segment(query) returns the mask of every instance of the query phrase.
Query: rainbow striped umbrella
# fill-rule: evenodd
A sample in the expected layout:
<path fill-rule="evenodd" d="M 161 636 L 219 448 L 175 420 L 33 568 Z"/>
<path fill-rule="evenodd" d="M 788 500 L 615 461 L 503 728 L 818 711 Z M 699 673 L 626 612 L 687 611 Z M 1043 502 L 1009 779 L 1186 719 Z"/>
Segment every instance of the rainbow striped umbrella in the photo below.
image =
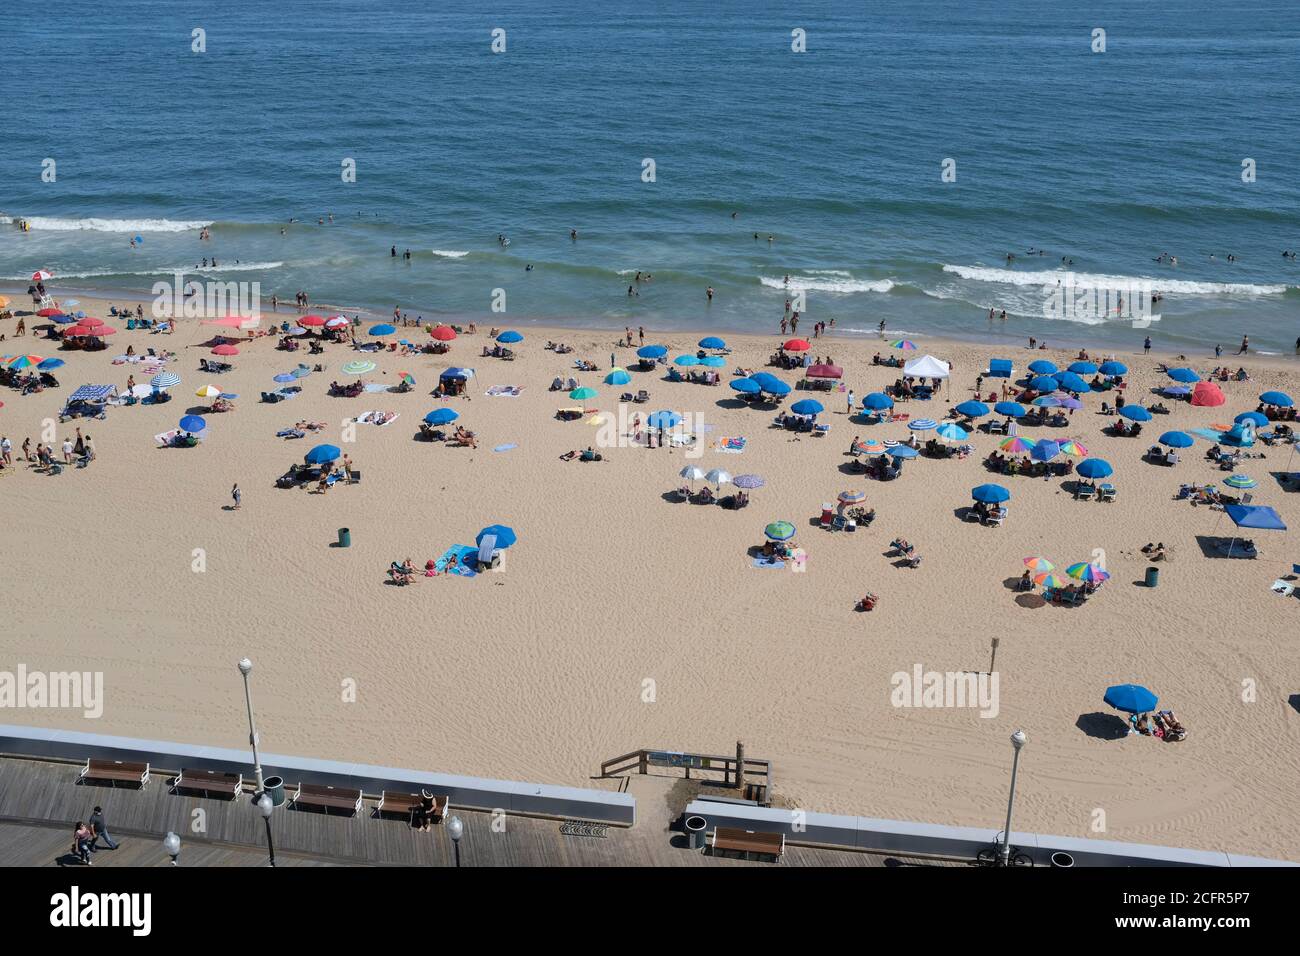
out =
<path fill-rule="evenodd" d="M 1013 436 L 1003 440 L 998 446 L 1000 450 L 1015 453 L 1027 452 L 1033 449 L 1035 442 L 1031 440 L 1017 436 Z"/>
<path fill-rule="evenodd" d="M 1047 559 L 1037 556 L 1024 558 L 1024 563 L 1031 571 L 1038 572 L 1047 572 L 1055 569 L 1055 565 Z"/>
<path fill-rule="evenodd" d="M 408 372 L 399 372 L 399 378 L 403 383 L 414 386 L 416 382 L 415 378 Z"/>
<path fill-rule="evenodd" d="M 1035 583 L 1046 588 L 1050 588 L 1054 589 L 1067 587 L 1070 582 L 1053 573 L 1044 573 L 1033 576 Z"/>
<path fill-rule="evenodd" d="M 1076 439 L 1068 439 L 1060 443 L 1060 451 L 1068 456 L 1079 457 L 1086 457 L 1089 453 L 1085 446 Z"/>
<path fill-rule="evenodd" d="M 1066 569 L 1066 573 L 1073 578 L 1088 582 L 1100 582 L 1109 579 L 1110 574 L 1094 564 L 1086 562 L 1082 562 L 1070 566 Z"/>
<path fill-rule="evenodd" d="M 899 339 L 889 343 L 891 347 L 905 351 L 910 350 L 916 350 L 917 347 L 915 343 L 909 340 Z"/>
<path fill-rule="evenodd" d="M 8 366 L 9 368 L 17 370 L 37 365 L 44 359 L 40 356 L 34 355 L 20 355 L 9 361 Z"/>

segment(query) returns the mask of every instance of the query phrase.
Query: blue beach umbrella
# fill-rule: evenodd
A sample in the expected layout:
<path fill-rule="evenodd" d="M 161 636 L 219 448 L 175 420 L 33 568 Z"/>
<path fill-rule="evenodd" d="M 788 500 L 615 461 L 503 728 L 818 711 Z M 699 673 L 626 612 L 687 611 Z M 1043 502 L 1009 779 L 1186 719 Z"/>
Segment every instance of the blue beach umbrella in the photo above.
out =
<path fill-rule="evenodd" d="M 605 384 L 614 385 L 625 385 L 630 383 L 631 379 L 631 375 L 625 370 L 617 367 L 604 377 Z"/>
<path fill-rule="evenodd" d="M 1057 376 L 1058 384 L 1060 390 L 1082 394 L 1087 393 L 1091 391 L 1091 386 L 1078 375 L 1072 372 L 1066 372 Z"/>
<path fill-rule="evenodd" d="M 701 339 L 697 344 L 699 348 L 721 350 L 726 348 L 726 344 L 724 340 L 715 336 L 711 336 Z"/>
<path fill-rule="evenodd" d="M 1168 370 L 1166 374 L 1172 379 L 1183 384 L 1190 384 L 1200 381 L 1201 377 L 1192 369 L 1184 367 L 1176 367 Z"/>
<path fill-rule="evenodd" d="M 781 396 L 789 394 L 791 390 L 791 386 L 784 382 L 774 377 L 770 377 L 760 382 L 760 386 L 762 391 L 772 395 Z"/>
<path fill-rule="evenodd" d="M 1129 684 L 1111 686 L 1105 691 L 1104 702 L 1115 709 L 1135 714 L 1153 711 L 1157 707 L 1158 697 L 1144 686 Z"/>
<path fill-rule="evenodd" d="M 162 371 L 154 376 L 150 381 L 150 385 L 154 388 L 159 389 L 166 389 L 180 384 L 181 380 L 180 376 L 174 372 L 168 371 Z"/>
<path fill-rule="evenodd" d="M 203 417 L 195 415 L 188 415 L 181 418 L 177 426 L 183 431 L 193 433 L 203 431 L 206 427 L 206 422 Z"/>
<path fill-rule="evenodd" d="M 295 379 L 305 378 L 311 374 L 311 368 L 300 365 L 291 371 L 290 375 Z"/>
<path fill-rule="evenodd" d="M 913 431 L 927 431 L 937 428 L 937 422 L 931 419 L 918 419 L 908 422 L 908 428 Z"/>
<path fill-rule="evenodd" d="M 721 356 L 707 356 L 699 360 L 700 365 L 712 368 L 719 368 L 723 367 L 727 364 L 726 359 Z"/>
<path fill-rule="evenodd" d="M 937 428 L 936 433 L 938 437 L 947 441 L 961 441 L 968 438 L 968 433 L 962 428 L 954 423 L 949 422 L 941 425 Z"/>
<path fill-rule="evenodd" d="M 675 426 L 682 421 L 682 416 L 674 411 L 668 410 L 662 410 L 651 413 L 647 419 L 647 425 L 652 428 L 660 428 L 667 429 Z"/>
<path fill-rule="evenodd" d="M 1057 390 L 1059 386 L 1059 381 L 1054 377 L 1045 375 L 1041 375 L 1032 379 L 1029 386 L 1035 391 L 1047 393 L 1053 392 Z"/>
<path fill-rule="evenodd" d="M 663 357 L 667 354 L 668 350 L 664 345 L 648 345 L 638 349 L 636 354 L 641 358 L 646 359 L 658 359 Z"/>
<path fill-rule="evenodd" d="M 424 421 L 431 425 L 443 425 L 448 424 L 459 418 L 459 413 L 452 409 L 448 408 L 441 408 L 430 411 L 424 418 Z"/>
<path fill-rule="evenodd" d="M 739 393 L 752 395 L 761 392 L 761 387 L 759 383 L 749 378 L 734 379 L 729 384 L 732 389 Z"/>
<path fill-rule="evenodd" d="M 674 359 L 674 365 L 681 367 L 686 367 L 695 366 L 700 364 L 700 360 L 692 355 L 683 355 Z"/>
<path fill-rule="evenodd" d="M 906 444 L 898 444 L 887 449 L 887 453 L 891 456 L 897 459 L 909 459 L 918 457 L 919 451 Z"/>
<path fill-rule="evenodd" d="M 499 525 L 491 525 L 482 529 L 475 538 L 476 544 L 482 546 L 484 538 L 491 536 L 495 537 L 494 548 L 499 549 L 505 549 L 517 542 L 517 536 L 513 529 L 507 526 Z"/>
<path fill-rule="evenodd" d="M 810 399 L 805 399 L 794 403 L 791 407 L 791 411 L 798 415 L 814 416 L 824 411 L 824 407 L 820 402 Z"/>
<path fill-rule="evenodd" d="M 36 368 L 40 371 L 50 371 L 66 365 L 65 360 L 55 357 L 44 359 L 44 360 L 37 364 Z"/>
<path fill-rule="evenodd" d="M 993 482 L 974 487 L 971 492 L 972 498 L 976 501 L 991 504 L 1003 503 L 1010 499 L 1012 493 L 1006 488 Z"/>
<path fill-rule="evenodd" d="M 1183 448 L 1190 447 L 1193 443 L 1193 438 L 1182 431 L 1168 431 L 1159 437 L 1159 443 L 1168 447 L 1177 448 Z"/>
<path fill-rule="evenodd" d="M 959 414 L 972 419 L 987 416 L 990 412 L 989 406 L 982 402 L 974 400 L 970 400 L 961 403 L 954 407 Z"/>
<path fill-rule="evenodd" d="M 1266 427 L 1269 423 L 1268 418 L 1260 412 L 1248 411 L 1237 415 L 1234 419 L 1234 423 L 1243 423 L 1248 422 L 1258 427 Z"/>
<path fill-rule="evenodd" d="M 281 373 L 273 376 L 273 381 L 283 384 L 292 382 L 297 380 L 292 373 Z"/>
<path fill-rule="evenodd" d="M 1126 365 L 1120 362 L 1112 361 L 1103 362 L 1099 367 L 1100 373 L 1107 376 L 1121 376 L 1127 374 L 1128 370 Z"/>
<path fill-rule="evenodd" d="M 323 464 L 330 463 L 341 457 L 341 450 L 336 446 L 328 444 L 323 444 L 313 447 L 304 457 L 306 462 L 310 464 Z"/>
<path fill-rule="evenodd" d="M 894 406 L 894 400 L 889 396 L 880 392 L 873 392 L 866 395 L 863 399 L 861 404 L 864 409 L 875 411 L 882 411 L 890 409 Z"/>
<path fill-rule="evenodd" d="M 1140 422 L 1146 422 L 1151 420 L 1152 416 L 1149 410 L 1144 407 L 1139 405 L 1129 404 L 1119 411 L 1120 415 L 1133 421 Z"/>
<path fill-rule="evenodd" d="M 1279 391 L 1267 391 L 1259 395 L 1259 399 L 1262 403 L 1279 407 L 1290 407 L 1294 404 L 1292 398 L 1286 393 Z"/>
<path fill-rule="evenodd" d="M 1051 361 L 1040 359 L 1029 363 L 1028 370 L 1035 375 L 1048 376 L 1055 375 L 1059 368 Z"/>
<path fill-rule="evenodd" d="M 1087 361 L 1077 361 L 1068 366 L 1069 371 L 1077 375 L 1092 375 L 1098 373 L 1098 365 Z"/>
<path fill-rule="evenodd" d="M 1258 486 L 1258 481 L 1244 474 L 1239 473 L 1235 473 L 1224 480 L 1224 484 L 1230 487 L 1241 489 L 1249 489 Z"/>
<path fill-rule="evenodd" d="M 1060 445 L 1055 440 L 1044 439 L 1037 442 L 1031 451 L 1030 456 L 1032 460 L 1043 462 L 1049 462 L 1060 453 Z"/>
<path fill-rule="evenodd" d="M 51 316 L 52 321 L 61 325 L 65 325 L 78 321 L 74 316 L 66 314 Z"/>
<path fill-rule="evenodd" d="M 1167 386 L 1162 389 L 1163 394 L 1173 397 L 1178 397 L 1190 395 L 1192 390 L 1187 386 L 1177 385 L 1179 386 Z"/>
<path fill-rule="evenodd" d="M 995 404 L 994 409 L 998 414 L 1015 418 L 1023 417 L 1026 413 L 1025 407 L 1019 403 L 1011 401 L 1000 401 Z"/>
<path fill-rule="evenodd" d="M 1113 469 L 1109 462 L 1103 459 L 1095 458 L 1088 458 L 1078 464 L 1077 473 L 1087 479 L 1098 479 L 1107 477 L 1113 474 Z"/>
<path fill-rule="evenodd" d="M 388 324 L 379 324 L 369 327 L 368 334 L 372 336 L 385 336 L 393 334 L 397 331 L 394 325 Z"/>
<path fill-rule="evenodd" d="M 1062 400 L 1053 395 L 1043 395 L 1032 400 L 1031 404 L 1038 407 L 1060 407 L 1062 404 Z"/>
<path fill-rule="evenodd" d="M 501 343 L 510 344 L 521 342 L 524 340 L 524 336 L 517 331 L 511 330 L 505 330 L 496 336 L 496 341 Z"/>

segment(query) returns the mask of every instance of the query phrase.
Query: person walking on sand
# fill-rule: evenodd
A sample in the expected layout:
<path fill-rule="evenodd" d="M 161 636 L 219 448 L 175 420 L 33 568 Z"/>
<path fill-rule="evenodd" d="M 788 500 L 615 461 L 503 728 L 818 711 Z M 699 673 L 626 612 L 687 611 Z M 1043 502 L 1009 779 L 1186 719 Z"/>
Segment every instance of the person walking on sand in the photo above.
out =
<path fill-rule="evenodd" d="M 25 336 L 25 321 L 23 318 L 19 318 L 15 328 L 15 336 Z"/>
<path fill-rule="evenodd" d="M 242 502 L 242 495 L 239 487 L 237 483 L 235 483 L 232 488 L 231 495 L 233 502 L 233 510 L 240 510 Z"/>
<path fill-rule="evenodd" d="M 1237 355 L 1248 353 L 1249 347 L 1249 341 L 1248 336 L 1244 335 L 1239 349 Z"/>
<path fill-rule="evenodd" d="M 74 457 L 74 445 L 70 437 L 65 437 L 62 447 L 62 452 L 65 464 L 72 464 Z"/>
<path fill-rule="evenodd" d="M 12 466 L 12 442 L 7 436 L 3 436 L 0 440 L 0 457 L 6 466 Z"/>
<path fill-rule="evenodd" d="M 849 389 L 847 396 L 847 414 L 853 415 L 855 396 L 853 390 Z"/>
<path fill-rule="evenodd" d="M 1152 344 L 1151 338 L 1147 336 L 1144 341 L 1144 353 L 1149 354 Z"/>
<path fill-rule="evenodd" d="M 92 437 L 86 434 L 83 444 L 83 452 L 88 461 L 94 461 L 96 458 L 96 453 Z"/>

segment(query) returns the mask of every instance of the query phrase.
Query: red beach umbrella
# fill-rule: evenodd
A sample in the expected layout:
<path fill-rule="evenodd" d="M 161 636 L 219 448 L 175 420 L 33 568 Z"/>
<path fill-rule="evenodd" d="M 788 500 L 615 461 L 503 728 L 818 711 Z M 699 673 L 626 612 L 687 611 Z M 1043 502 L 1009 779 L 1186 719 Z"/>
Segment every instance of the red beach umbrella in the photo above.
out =
<path fill-rule="evenodd" d="M 431 336 L 435 339 L 441 341 L 451 341 L 457 337 L 456 331 L 449 326 L 443 325 L 438 325 L 432 329 Z"/>
<path fill-rule="evenodd" d="M 220 318 L 209 320 L 204 320 L 204 324 L 210 324 L 237 329 L 241 327 L 246 323 L 252 321 L 251 317 L 239 316 L 226 316 Z"/>
<path fill-rule="evenodd" d="M 40 317 L 47 318 L 64 314 L 61 309 L 51 308 L 38 310 L 37 315 Z"/>
<path fill-rule="evenodd" d="M 1209 381 L 1202 381 L 1195 385 L 1189 403 L 1194 406 L 1220 406 L 1226 402 L 1226 398 L 1217 384 Z"/>
<path fill-rule="evenodd" d="M 100 327 L 106 325 L 103 321 L 99 319 L 91 317 L 85 317 L 87 318 L 80 319 L 77 324 L 83 327 L 88 328 Z"/>
<path fill-rule="evenodd" d="M 315 315 L 307 315 L 298 320 L 298 325 L 305 327 L 320 327 L 325 325 L 326 320 L 323 316 Z"/>
<path fill-rule="evenodd" d="M 787 351 L 798 352 L 807 350 L 811 347 L 808 341 L 796 338 L 785 342 L 783 348 Z"/>
<path fill-rule="evenodd" d="M 212 354 L 224 356 L 230 356 L 239 355 L 239 350 L 235 345 L 223 344 L 214 347 L 210 350 Z"/>
<path fill-rule="evenodd" d="M 37 282 L 47 280 L 53 278 L 53 274 L 45 270 L 38 270 L 32 274 L 31 280 Z"/>
<path fill-rule="evenodd" d="M 817 378 L 838 379 L 842 377 L 843 373 L 843 369 L 838 366 L 827 364 L 817 364 L 810 367 L 806 374 L 806 378 Z"/>

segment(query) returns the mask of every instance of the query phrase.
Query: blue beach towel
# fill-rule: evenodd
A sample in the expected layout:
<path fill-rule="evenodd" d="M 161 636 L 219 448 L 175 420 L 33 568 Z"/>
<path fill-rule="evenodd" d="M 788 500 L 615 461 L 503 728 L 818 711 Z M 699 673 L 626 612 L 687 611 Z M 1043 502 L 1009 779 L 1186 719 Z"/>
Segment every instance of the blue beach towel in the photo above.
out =
<path fill-rule="evenodd" d="M 476 562 L 478 552 L 477 548 L 465 545 L 454 545 L 435 561 L 435 567 L 439 572 L 468 577 L 477 576 L 477 571 L 466 564 L 467 560 Z M 448 571 L 447 565 L 453 555 L 457 558 L 457 565 Z"/>
<path fill-rule="evenodd" d="M 505 452 L 517 448 L 518 444 L 513 443 L 497 445 L 493 450 L 496 452 Z"/>

